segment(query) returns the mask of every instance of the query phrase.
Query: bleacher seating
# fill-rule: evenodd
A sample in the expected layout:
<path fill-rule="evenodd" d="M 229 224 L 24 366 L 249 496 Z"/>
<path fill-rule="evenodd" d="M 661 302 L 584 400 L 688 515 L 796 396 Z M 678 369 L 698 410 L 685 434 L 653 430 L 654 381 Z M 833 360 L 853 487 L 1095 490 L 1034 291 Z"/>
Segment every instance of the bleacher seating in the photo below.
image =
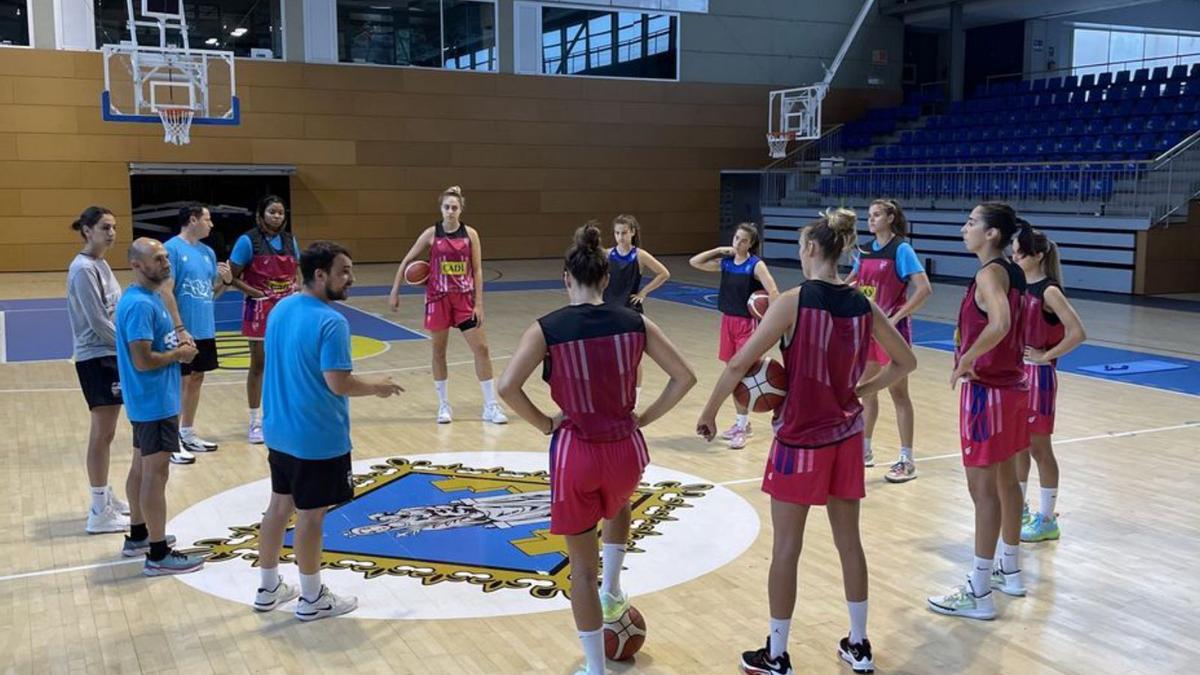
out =
<path fill-rule="evenodd" d="M 978 89 L 974 98 L 953 102 L 944 114 L 926 116 L 923 126 L 901 132 L 895 141 L 878 145 L 879 137 L 895 135 L 898 122 L 920 120 L 920 104 L 868 111 L 866 118 L 845 125 L 841 147 L 847 150 L 872 148 L 871 168 L 849 168 L 843 175 L 822 177 L 816 190 L 823 195 L 903 193 L 934 198 L 947 191 L 961 192 L 964 187 L 984 193 L 1047 199 L 1083 196 L 1104 201 L 1113 189 L 1112 169 L 1158 156 L 1200 129 L 1200 64 L 1128 71 L 996 83 Z M 971 170 L 971 164 L 1012 165 L 1007 172 Z"/>

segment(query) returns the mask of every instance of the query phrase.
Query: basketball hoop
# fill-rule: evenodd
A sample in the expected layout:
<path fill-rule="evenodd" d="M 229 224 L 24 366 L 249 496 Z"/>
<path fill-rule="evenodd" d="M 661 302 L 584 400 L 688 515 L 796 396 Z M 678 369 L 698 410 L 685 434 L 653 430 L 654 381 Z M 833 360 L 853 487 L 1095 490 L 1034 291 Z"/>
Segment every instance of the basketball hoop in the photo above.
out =
<path fill-rule="evenodd" d="M 157 105 L 157 111 L 164 129 L 164 142 L 176 145 L 184 145 L 190 143 L 190 129 L 195 113 L 194 107 L 183 105 Z"/>
<path fill-rule="evenodd" d="M 787 153 L 787 147 L 790 142 L 795 140 L 796 136 L 795 132 L 787 131 L 789 132 L 770 132 L 766 136 L 769 147 L 770 158 L 779 159 L 786 157 Z"/>

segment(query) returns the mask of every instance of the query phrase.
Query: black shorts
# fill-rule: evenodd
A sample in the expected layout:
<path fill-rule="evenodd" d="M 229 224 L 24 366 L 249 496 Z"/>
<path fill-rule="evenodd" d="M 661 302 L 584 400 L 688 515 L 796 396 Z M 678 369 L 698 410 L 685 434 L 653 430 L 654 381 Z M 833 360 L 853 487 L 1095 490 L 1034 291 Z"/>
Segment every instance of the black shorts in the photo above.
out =
<path fill-rule="evenodd" d="M 123 401 L 118 371 L 117 359 L 114 354 L 76 362 L 75 366 L 83 394 L 90 410 L 103 406 L 122 405 Z"/>
<path fill-rule="evenodd" d="M 289 454 L 269 448 L 268 460 L 271 476 L 272 491 L 277 494 L 292 496 L 295 507 L 302 510 L 334 506 L 353 499 L 351 453 L 328 459 L 316 460 L 301 459 Z"/>
<path fill-rule="evenodd" d="M 147 422 L 131 422 L 133 429 L 133 445 L 143 457 L 162 452 L 178 452 L 180 447 L 179 428 L 179 416 L 173 416 L 165 419 Z"/>
<path fill-rule="evenodd" d="M 474 316 L 454 326 L 461 332 L 465 332 L 473 329 L 478 327 L 478 321 Z"/>
<path fill-rule="evenodd" d="M 185 376 L 196 372 L 203 373 L 215 370 L 219 367 L 216 341 L 214 337 L 209 339 L 198 339 L 194 341 L 198 352 L 191 363 L 180 363 L 181 375 Z"/>

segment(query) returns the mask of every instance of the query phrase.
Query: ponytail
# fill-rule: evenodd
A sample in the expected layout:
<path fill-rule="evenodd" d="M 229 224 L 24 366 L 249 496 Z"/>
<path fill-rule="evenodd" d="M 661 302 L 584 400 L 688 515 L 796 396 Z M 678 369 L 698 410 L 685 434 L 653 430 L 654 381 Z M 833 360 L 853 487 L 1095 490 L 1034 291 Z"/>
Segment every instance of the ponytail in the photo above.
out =
<path fill-rule="evenodd" d="M 632 231 L 632 245 L 639 248 L 641 244 L 640 235 L 640 224 L 634 216 L 629 214 L 620 214 L 613 219 L 613 226 L 620 224 L 626 224 Z"/>
<path fill-rule="evenodd" d="M 1063 276 L 1060 256 L 1057 244 L 1041 231 L 1034 229 L 1025 219 L 1017 218 L 1019 229 L 1017 235 L 1017 243 L 1022 255 L 1031 256 L 1042 256 L 1040 263 L 1042 273 L 1054 283 L 1061 285 L 1063 281 Z"/>
<path fill-rule="evenodd" d="M 608 260 L 602 249 L 599 221 L 593 220 L 575 230 L 572 246 L 566 251 L 564 267 L 580 285 L 589 287 L 598 288 L 608 272 Z"/>
<path fill-rule="evenodd" d="M 815 242 L 821 250 L 827 260 L 837 261 L 844 252 L 857 246 L 857 212 L 847 208 L 830 208 L 825 210 L 820 218 L 806 226 L 802 231 L 802 235 Z"/>
<path fill-rule="evenodd" d="M 86 234 L 83 232 L 84 228 L 91 228 L 98 224 L 104 215 L 112 215 L 112 211 L 105 207 L 93 205 L 86 208 L 75 221 L 72 222 L 71 227 L 75 231 L 79 232 L 82 238 L 86 239 Z"/>

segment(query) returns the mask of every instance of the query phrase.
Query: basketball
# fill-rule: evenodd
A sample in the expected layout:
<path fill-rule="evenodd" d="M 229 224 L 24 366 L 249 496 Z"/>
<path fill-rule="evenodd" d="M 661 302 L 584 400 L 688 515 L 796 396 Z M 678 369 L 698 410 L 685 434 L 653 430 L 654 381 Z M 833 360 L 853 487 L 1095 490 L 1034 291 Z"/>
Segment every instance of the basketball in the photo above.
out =
<path fill-rule="evenodd" d="M 754 412 L 764 412 L 773 411 L 781 405 L 787 393 L 787 375 L 783 365 L 774 359 L 764 358 L 749 369 L 747 373 L 734 389 L 734 397 L 736 402 Z"/>
<path fill-rule="evenodd" d="M 426 283 L 430 273 L 430 267 L 427 261 L 420 260 L 410 262 L 404 271 L 404 279 L 407 284 L 412 285 L 422 285 Z"/>
<path fill-rule="evenodd" d="M 770 304 L 769 294 L 766 291 L 761 290 L 753 292 L 747 301 L 747 306 L 750 313 L 755 319 L 761 320 L 765 314 Z"/>
<path fill-rule="evenodd" d="M 624 661 L 632 658 L 644 644 L 646 633 L 646 624 L 640 612 L 631 605 L 627 611 L 616 621 L 612 623 L 607 623 L 603 625 L 606 658 L 616 661 Z"/>

